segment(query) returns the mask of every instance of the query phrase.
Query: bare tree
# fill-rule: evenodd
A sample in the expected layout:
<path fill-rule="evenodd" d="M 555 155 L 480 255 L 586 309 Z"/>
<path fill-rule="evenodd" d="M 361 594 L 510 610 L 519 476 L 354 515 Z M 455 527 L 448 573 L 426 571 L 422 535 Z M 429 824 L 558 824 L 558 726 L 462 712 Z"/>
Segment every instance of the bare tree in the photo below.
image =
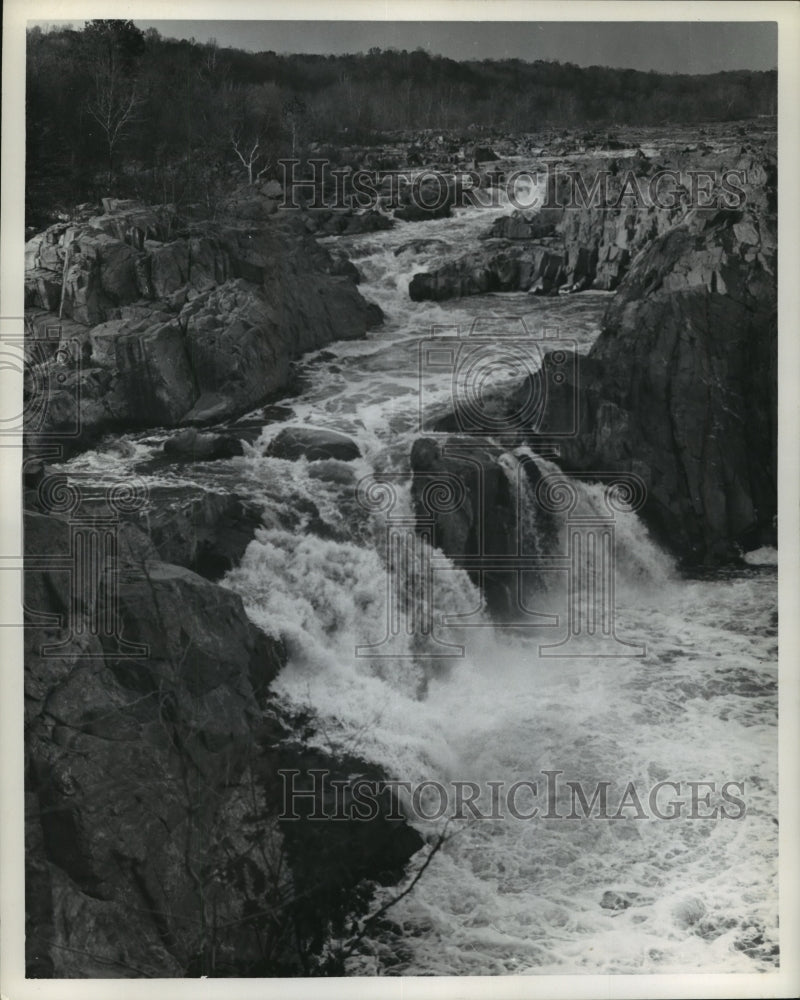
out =
<path fill-rule="evenodd" d="M 86 111 L 101 129 L 107 148 L 109 183 L 113 177 L 115 152 L 120 142 L 128 134 L 132 124 L 140 120 L 143 100 L 137 92 L 134 67 L 144 48 L 144 34 L 130 21 L 108 20 L 86 22 L 84 37 L 94 82 L 94 96 L 86 101 Z"/>
<path fill-rule="evenodd" d="M 249 140 L 244 140 L 237 131 L 231 130 L 230 141 L 234 151 L 248 173 L 248 182 L 251 186 L 273 166 L 272 161 L 265 152 L 262 145 L 263 139 L 257 136 L 251 144 Z M 263 162 L 263 166 L 254 174 L 259 161 Z"/>
<path fill-rule="evenodd" d="M 114 154 L 119 142 L 127 135 L 131 125 L 140 120 L 140 109 L 143 101 L 136 92 L 135 84 L 126 85 L 119 80 L 114 66 L 97 70 L 95 77 L 95 98 L 87 102 L 87 112 L 101 128 L 106 143 L 107 151 L 108 179 L 110 183 L 113 176 L 114 166 Z"/>

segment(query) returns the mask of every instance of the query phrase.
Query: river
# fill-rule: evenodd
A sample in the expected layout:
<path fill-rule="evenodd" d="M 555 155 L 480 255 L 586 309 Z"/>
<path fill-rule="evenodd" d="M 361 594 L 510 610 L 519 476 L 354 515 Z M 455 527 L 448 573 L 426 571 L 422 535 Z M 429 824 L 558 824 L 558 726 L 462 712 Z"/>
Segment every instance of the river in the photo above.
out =
<path fill-rule="evenodd" d="M 606 780 L 611 814 L 631 782 L 648 815 L 631 806 L 618 819 L 570 818 L 570 796 L 562 802 L 564 818 L 539 816 L 451 820 L 444 843 L 415 887 L 361 940 L 347 964 L 351 974 L 433 975 L 649 972 L 749 972 L 776 968 L 777 959 L 777 649 L 775 552 L 762 551 L 747 569 L 687 578 L 653 542 L 634 512 L 616 516 L 616 624 L 619 637 L 642 646 L 642 656 L 542 656 L 540 628 L 495 628 L 477 611 L 471 629 L 438 625 L 440 638 L 464 645 L 464 656 L 431 660 L 408 640 L 395 657 L 356 656 L 354 648 L 378 642 L 386 630 L 385 512 L 371 512 L 355 501 L 357 482 L 376 473 L 395 477 L 396 505 L 391 514 L 410 516 L 409 451 L 419 431 L 419 397 L 445 407 L 454 389 L 446 364 L 420 372 L 420 340 L 459 329 L 533 337 L 537 352 L 571 339 L 585 352 L 597 335 L 608 292 L 541 298 L 520 294 L 490 295 L 434 304 L 409 301 L 408 280 L 429 263 L 470 246 L 502 209 L 461 209 L 450 219 L 397 226 L 391 231 L 338 239 L 363 274 L 361 292 L 383 308 L 387 321 L 363 341 L 339 343 L 304 359 L 300 394 L 274 409 L 256 437 L 251 432 L 244 457 L 210 463 L 154 463 L 168 430 L 113 437 L 65 464 L 64 471 L 105 484 L 138 476 L 145 485 L 182 483 L 216 491 L 234 490 L 265 505 L 265 525 L 222 584 L 239 592 L 253 621 L 287 641 L 291 659 L 273 687 L 285 705 L 313 710 L 319 745 L 349 751 L 376 762 L 397 780 L 514 784 L 576 781 L 587 793 Z M 356 440 L 363 456 L 354 463 L 285 461 L 265 454 L 272 438 L 287 424 L 340 430 Z M 438 554 L 432 592 L 423 595 L 440 612 L 462 613 L 480 604 L 476 588 L 464 572 Z M 658 782 L 667 782 L 658 801 L 687 800 L 674 820 L 653 816 L 646 797 Z M 287 520 L 309 501 L 329 528 L 325 538 Z M 557 579 L 540 591 L 540 611 L 563 616 L 565 598 Z M 741 805 L 709 818 L 724 783 L 734 781 Z M 708 803 L 691 806 L 689 781 L 714 783 Z M 413 820 L 433 845 L 446 820 Z M 600 509 L 600 486 L 579 487 L 586 510 Z M 517 811 L 528 816 L 533 801 L 520 793 Z M 378 889 L 378 905 L 398 895 L 396 888 Z M 417 576 L 399 586 L 420 587 Z"/>

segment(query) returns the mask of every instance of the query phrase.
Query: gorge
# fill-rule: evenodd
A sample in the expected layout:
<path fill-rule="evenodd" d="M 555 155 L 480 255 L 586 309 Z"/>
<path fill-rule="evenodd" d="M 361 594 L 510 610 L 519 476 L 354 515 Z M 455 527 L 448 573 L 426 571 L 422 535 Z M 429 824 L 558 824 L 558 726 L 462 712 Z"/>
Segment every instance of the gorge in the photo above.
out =
<path fill-rule="evenodd" d="M 529 136 L 498 167 L 580 171 L 587 181 L 611 162 L 637 170 L 734 168 L 746 175 L 740 207 L 646 206 L 520 211 L 498 189 L 499 204 L 416 213 L 403 204 L 366 213 L 281 209 L 262 191 L 210 221 L 114 198 L 37 233 L 26 244 L 28 395 L 26 439 L 26 776 L 29 975 L 47 977 L 356 975 L 768 970 L 777 964 L 776 677 L 777 366 L 775 137 L 770 123 L 694 125 L 668 141 L 655 130 L 620 131 L 619 149 L 591 149 L 575 134 L 557 154 L 532 156 Z M 412 817 L 400 791 L 387 793 L 371 822 L 285 821 L 279 772 L 326 769 L 338 779 L 524 781 L 545 768 L 588 782 L 743 781 L 746 812 L 739 821 L 580 823 L 486 821 L 448 825 Z M 589 646 L 566 658 L 552 650 L 574 636 L 564 557 L 572 518 L 613 527 L 614 652 Z M 95 587 L 73 590 L 82 537 L 88 565 L 106 562 Z M 574 507 L 542 506 L 544 483 L 570 483 Z M 642 483 L 641 501 L 609 505 L 607 483 Z M 478 350 L 459 384 L 459 350 Z M 430 494 L 435 483 L 456 483 L 452 496 Z M 448 357 L 421 353 L 444 339 Z"/>

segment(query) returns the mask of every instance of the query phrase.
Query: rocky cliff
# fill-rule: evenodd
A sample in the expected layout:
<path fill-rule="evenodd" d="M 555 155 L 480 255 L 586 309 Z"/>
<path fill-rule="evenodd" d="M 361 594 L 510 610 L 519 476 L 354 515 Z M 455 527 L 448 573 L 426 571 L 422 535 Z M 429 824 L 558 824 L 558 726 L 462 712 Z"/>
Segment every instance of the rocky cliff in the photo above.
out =
<path fill-rule="evenodd" d="M 263 633 L 248 620 L 240 596 L 213 582 L 237 563 L 265 514 L 259 507 L 233 494 L 198 493 L 181 486 L 154 487 L 143 506 L 109 491 L 74 508 L 70 484 L 37 459 L 39 445 L 56 440 L 66 453 L 88 447 L 103 432 L 151 426 L 185 427 L 164 449 L 171 459 L 240 455 L 239 440 L 193 429 L 240 413 L 288 389 L 294 359 L 333 340 L 361 337 L 381 314 L 358 294 L 354 267 L 317 244 L 301 217 L 195 223 L 178 219 L 173 211 L 106 199 L 101 214 L 86 205 L 73 222 L 54 225 L 26 245 L 27 447 L 25 472 L 26 640 L 25 654 L 26 942 L 29 977 L 285 976 L 341 973 L 333 958 L 321 959 L 324 943 L 368 904 L 371 884 L 392 884 L 423 841 L 396 813 L 396 803 L 385 792 L 372 821 L 309 821 L 312 803 L 329 816 L 334 809 L 321 786 L 304 802 L 299 821 L 285 819 L 281 769 L 325 769 L 331 779 L 383 775 L 367 762 L 308 750 L 309 720 L 287 717 L 269 687 L 287 658 L 281 640 Z"/>
<path fill-rule="evenodd" d="M 381 318 L 379 310 L 363 300 L 348 272 L 293 219 L 273 219 L 256 224 L 235 221 L 182 225 L 171 211 L 106 199 L 105 213 L 53 226 L 26 244 L 26 332 L 33 361 L 31 393 L 44 389 L 44 405 L 28 423 L 30 441 L 52 434 L 63 435 L 73 449 L 84 447 L 110 429 L 211 423 L 238 414 L 287 389 L 293 359 L 335 340 L 359 338 Z"/>
<path fill-rule="evenodd" d="M 25 517 L 26 603 L 30 616 L 25 638 L 27 975 L 35 977 L 275 976 L 341 972 L 320 960 L 322 943 L 369 900 L 371 883 L 392 884 L 422 841 L 403 821 L 388 817 L 393 803 L 386 792 L 372 821 L 315 822 L 307 818 L 314 804 L 323 815 L 334 813 L 325 787 L 303 801 L 298 820 L 286 819 L 279 769 L 325 769 L 333 780 L 361 774 L 380 780 L 379 770 L 355 758 L 339 759 L 304 748 L 303 720 L 285 718 L 270 696 L 270 684 L 285 661 L 284 646 L 249 623 L 239 596 L 180 565 L 164 562 L 148 537 L 129 520 L 119 521 L 116 550 L 96 587 L 82 586 L 75 602 L 70 591 L 71 565 L 82 537 L 109 529 L 96 510 L 75 520 L 31 509 Z"/>
<path fill-rule="evenodd" d="M 496 219 L 486 232 L 481 246 L 412 278 L 408 292 L 413 301 L 440 300 L 489 292 L 523 291 L 547 295 L 590 288 L 611 291 L 619 287 L 636 254 L 683 219 L 694 204 L 707 203 L 723 207 L 736 204 L 744 191 L 758 186 L 764 173 L 774 170 L 774 162 L 763 150 L 738 145 L 716 154 L 711 149 L 664 153 L 650 158 L 640 151 L 636 156 L 618 159 L 576 158 L 542 164 L 538 207 L 528 210 L 521 208 Z M 516 194 L 511 173 L 506 183 L 512 197 L 524 198 Z"/>
<path fill-rule="evenodd" d="M 775 543 L 775 519 L 777 511 L 777 321 L 775 216 L 755 206 L 745 211 L 698 212 L 657 240 L 638 258 L 605 315 L 603 331 L 587 357 L 576 359 L 576 377 L 557 385 L 545 377 L 549 392 L 542 421 L 535 431 L 543 436 L 563 423 L 563 415 L 578 401 L 578 434 L 562 443 L 561 465 L 572 470 L 632 471 L 642 477 L 648 489 L 643 513 L 661 541 L 691 563 L 732 558 L 740 551 Z M 552 356 L 545 356 L 545 373 L 552 364 Z"/>

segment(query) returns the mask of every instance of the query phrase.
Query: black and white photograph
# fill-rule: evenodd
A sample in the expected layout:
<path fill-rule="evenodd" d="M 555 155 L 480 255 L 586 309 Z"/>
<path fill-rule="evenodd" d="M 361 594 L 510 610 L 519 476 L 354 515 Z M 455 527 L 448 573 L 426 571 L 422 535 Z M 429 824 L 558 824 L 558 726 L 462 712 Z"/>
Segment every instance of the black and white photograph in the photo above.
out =
<path fill-rule="evenodd" d="M 797 139 L 796 4 L 602 4 L 564 5 L 444 4 L 319 9 L 263 4 L 214 8 L 149 4 L 11 4 L 3 58 L 2 451 L 3 855 L 5 952 L 20 957 L 3 997 L 78 996 L 134 978 L 148 997 L 188 979 L 193 995 L 270 997 L 333 987 L 408 995 L 525 997 L 562 996 L 796 996 L 797 788 L 797 319 L 797 198 L 783 166 Z M 6 93 L 14 44 L 16 105 Z M 247 981 L 205 994 L 215 980 Z"/>

